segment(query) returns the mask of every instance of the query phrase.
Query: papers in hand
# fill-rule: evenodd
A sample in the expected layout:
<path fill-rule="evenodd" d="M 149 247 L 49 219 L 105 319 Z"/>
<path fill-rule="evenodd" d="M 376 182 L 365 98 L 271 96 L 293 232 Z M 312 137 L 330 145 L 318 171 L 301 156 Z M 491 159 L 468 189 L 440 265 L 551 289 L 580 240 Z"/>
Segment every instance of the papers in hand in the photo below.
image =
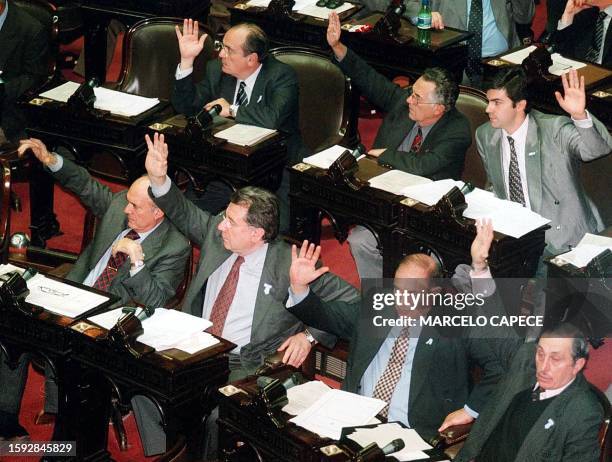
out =
<path fill-rule="evenodd" d="M 404 440 L 405 448 L 392 454 L 391 455 L 400 461 L 409 461 L 423 459 L 427 459 L 428 455 L 421 451 L 433 448 L 421 438 L 415 430 L 406 428 L 397 423 L 385 423 L 372 428 L 365 428 L 357 429 L 347 437 L 358 443 L 362 448 L 374 442 L 381 448 L 398 438 Z"/>
<path fill-rule="evenodd" d="M 203 331 L 213 325 L 208 320 L 175 310 L 170 310 L 163 308 L 157 308 L 152 316 L 142 321 L 144 333 L 136 339 L 142 343 L 152 347 L 157 351 L 176 348 L 191 354 L 218 343 L 218 339 Z M 91 317 L 88 319 L 109 331 L 123 315 L 122 308 Z M 141 312 L 140 308 L 137 313 Z"/>
<path fill-rule="evenodd" d="M 159 99 L 155 98 L 149 98 L 111 90 L 101 87 L 95 87 L 94 91 L 96 98 L 94 105 L 96 109 L 109 111 L 113 114 L 128 117 L 134 117 L 150 109 L 159 103 Z M 69 81 L 57 87 L 40 94 L 41 97 L 48 98 L 57 101 L 66 103 L 79 86 L 78 83 Z"/>
<path fill-rule="evenodd" d="M 214 136 L 221 139 L 224 139 L 231 143 L 241 146 L 252 146 L 263 140 L 273 136 L 277 131 L 273 129 L 269 129 L 250 125 L 236 124 L 231 127 L 216 133 Z"/>
<path fill-rule="evenodd" d="M 463 213 L 464 217 L 473 219 L 484 218 L 491 218 L 494 230 L 509 236 L 519 238 L 551 221 L 517 203 L 495 197 L 493 193 L 476 188 L 465 196 L 468 207 Z M 460 190 L 464 183 L 460 181 L 450 180 L 441 180 L 431 183 L 407 187 L 402 190 L 401 194 L 430 206 L 435 204 L 456 185 Z"/>
<path fill-rule="evenodd" d="M 582 268 L 588 265 L 591 261 L 594 258 L 608 248 L 612 251 L 612 238 L 586 233 L 577 246 L 569 252 L 555 257 L 578 268 Z"/>
<path fill-rule="evenodd" d="M 336 439 L 340 439 L 343 427 L 366 425 L 385 405 L 385 401 L 374 398 L 370 398 L 339 390 L 332 389 L 319 398 L 308 408 L 289 421 L 321 436 Z"/>
<path fill-rule="evenodd" d="M 303 161 L 304 162 L 317 167 L 324 169 L 328 169 L 340 156 L 344 151 L 348 149 L 339 145 L 335 145 L 328 148 L 313 155 L 304 158 Z"/>
<path fill-rule="evenodd" d="M 579 69 L 587 66 L 586 64 L 566 58 L 555 52 L 551 57 L 553 64 L 549 67 L 548 71 L 552 74 L 559 76 L 567 72 L 571 69 Z M 516 64 L 521 64 L 524 59 L 528 57 L 530 53 L 536 49 L 535 45 L 528 47 L 506 55 L 502 56 L 503 60 Z"/>
<path fill-rule="evenodd" d="M 397 169 L 395 170 L 391 170 L 370 179 L 369 183 L 371 187 L 386 191 L 397 195 L 401 194 L 404 188 L 416 185 L 433 183 L 431 179 L 415 175 Z"/>

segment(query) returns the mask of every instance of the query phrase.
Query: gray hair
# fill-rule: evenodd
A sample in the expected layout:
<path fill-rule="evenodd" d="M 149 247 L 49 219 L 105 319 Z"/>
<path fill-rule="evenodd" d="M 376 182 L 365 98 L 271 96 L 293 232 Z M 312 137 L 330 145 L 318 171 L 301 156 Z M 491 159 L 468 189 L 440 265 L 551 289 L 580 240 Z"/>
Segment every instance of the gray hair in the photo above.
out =
<path fill-rule="evenodd" d="M 427 81 L 435 84 L 436 90 L 435 89 L 437 103 L 444 105 L 446 112 L 454 107 L 459 93 L 459 89 L 457 84 L 451 73 L 447 70 L 439 67 L 425 69 L 421 77 Z"/>
<path fill-rule="evenodd" d="M 269 46 L 269 41 L 267 36 L 263 30 L 258 25 L 251 23 L 242 23 L 233 27 L 238 28 L 243 28 L 247 30 L 247 35 L 244 43 L 242 47 L 243 49 L 243 55 L 246 56 L 252 53 L 256 53 L 258 57 L 259 62 L 261 62 L 267 57 Z"/>
<path fill-rule="evenodd" d="M 269 191 L 262 188 L 252 186 L 248 186 L 235 191 L 230 198 L 230 202 L 234 204 L 248 207 L 246 222 L 251 226 L 258 228 L 262 228 L 264 232 L 263 240 L 268 243 L 277 237 L 279 228 L 279 203 L 277 197 Z"/>
<path fill-rule="evenodd" d="M 554 326 L 549 327 L 542 331 L 540 338 L 544 337 L 547 338 L 572 338 L 572 357 L 574 362 L 581 358 L 588 359 L 589 354 L 588 341 L 585 335 L 579 328 L 572 324 L 567 322 L 563 322 Z"/>

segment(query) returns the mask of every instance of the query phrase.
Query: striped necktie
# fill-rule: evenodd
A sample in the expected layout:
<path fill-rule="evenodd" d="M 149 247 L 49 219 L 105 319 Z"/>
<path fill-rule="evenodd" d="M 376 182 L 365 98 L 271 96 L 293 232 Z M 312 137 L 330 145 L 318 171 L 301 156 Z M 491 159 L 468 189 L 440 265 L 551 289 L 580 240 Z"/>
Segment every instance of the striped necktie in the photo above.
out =
<path fill-rule="evenodd" d="M 103 291 L 108 291 L 119 270 L 127 259 L 127 254 L 118 251 L 113 257 L 112 253 L 105 268 L 93 285 L 93 287 Z M 133 230 L 130 230 L 125 237 L 132 240 L 140 239 L 138 233 Z"/>
<path fill-rule="evenodd" d="M 585 59 L 591 62 L 597 63 L 599 60 L 600 53 L 603 42 L 603 37 L 604 21 L 607 15 L 605 11 L 600 11 L 595 27 L 595 29 L 591 46 L 587 52 Z"/>
<path fill-rule="evenodd" d="M 507 137 L 510 147 L 509 181 L 509 197 L 511 201 L 519 203 L 526 206 L 523 190 L 517 155 L 513 138 L 509 136 Z"/>
<path fill-rule="evenodd" d="M 238 106 L 243 106 L 243 105 L 248 103 L 247 95 L 245 89 L 246 85 L 244 81 L 241 81 L 239 85 L 239 89 L 236 98 L 235 104 Z"/>

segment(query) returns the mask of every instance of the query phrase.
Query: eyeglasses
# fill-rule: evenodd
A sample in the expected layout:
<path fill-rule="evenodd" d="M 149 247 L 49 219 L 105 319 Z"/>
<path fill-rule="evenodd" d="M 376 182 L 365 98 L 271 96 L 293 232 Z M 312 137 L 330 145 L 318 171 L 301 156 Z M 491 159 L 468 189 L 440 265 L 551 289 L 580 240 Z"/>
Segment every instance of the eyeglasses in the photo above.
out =
<path fill-rule="evenodd" d="M 232 55 L 235 51 L 235 50 L 231 48 L 226 45 L 221 41 L 217 40 L 215 40 L 213 46 L 215 51 L 219 53 L 223 50 L 225 50 L 225 51 L 228 56 Z"/>
<path fill-rule="evenodd" d="M 413 93 L 408 97 L 408 99 L 412 98 L 412 101 L 413 99 L 415 105 L 432 105 L 439 104 L 441 103 L 435 102 L 426 102 L 422 100 L 422 97 Z"/>
<path fill-rule="evenodd" d="M 223 218 L 222 223 L 225 222 L 225 226 L 228 228 L 237 228 L 245 226 L 247 227 L 252 226 L 247 223 L 239 224 L 233 221 L 229 218 L 227 217 L 226 212 L 223 212 L 222 216 Z"/>

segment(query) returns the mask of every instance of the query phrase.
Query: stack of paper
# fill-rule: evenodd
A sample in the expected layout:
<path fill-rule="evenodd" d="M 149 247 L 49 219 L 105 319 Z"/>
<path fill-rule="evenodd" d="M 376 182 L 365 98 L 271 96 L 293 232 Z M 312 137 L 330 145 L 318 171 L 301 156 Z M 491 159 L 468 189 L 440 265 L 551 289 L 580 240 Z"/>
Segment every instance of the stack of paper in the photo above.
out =
<path fill-rule="evenodd" d="M 316 6 L 316 0 L 296 0 L 295 4 L 292 9 L 292 11 L 322 19 L 328 19 L 329 14 L 332 10 L 339 14 L 354 7 L 354 5 L 348 2 L 333 10 L 325 7 L 320 7 Z M 262 7 L 267 8 L 271 0 L 251 0 L 246 3 L 250 7 Z"/>
<path fill-rule="evenodd" d="M 432 182 L 417 184 L 401 189 L 400 194 L 418 201 L 426 205 L 430 206 L 434 205 L 456 185 L 460 190 L 464 184 L 462 181 L 457 181 L 449 179 Z"/>
<path fill-rule="evenodd" d="M 560 76 L 565 73 L 566 73 L 571 69 L 579 69 L 587 66 L 586 64 L 566 58 L 555 52 L 551 57 L 553 64 L 549 67 L 548 71 L 552 74 Z M 503 60 L 519 65 L 528 57 L 530 53 L 534 51 L 537 48 L 533 45 L 528 47 L 506 55 L 502 56 Z"/>
<path fill-rule="evenodd" d="M 349 148 L 344 147 L 339 145 L 334 145 L 313 155 L 304 158 L 302 161 L 309 164 L 323 169 L 327 169 L 339 158 L 341 154 Z"/>
<path fill-rule="evenodd" d="M 128 117 L 136 116 L 150 109 L 159 103 L 159 99 L 155 98 L 148 98 L 136 95 L 111 90 L 101 87 L 95 87 L 94 91 L 96 98 L 93 108 L 109 111 L 113 114 Z M 39 96 L 66 103 L 79 86 L 78 83 L 69 81 L 59 86 L 40 94 Z"/>
<path fill-rule="evenodd" d="M 588 265 L 592 259 L 607 249 L 612 250 L 612 238 L 586 233 L 577 246 L 569 252 L 558 256 L 557 258 L 578 268 L 582 268 Z"/>
<path fill-rule="evenodd" d="M 331 390 L 331 388 L 321 381 L 313 380 L 300 385 L 294 386 L 287 391 L 288 404 L 283 407 L 283 411 L 291 415 L 297 415 L 304 411 L 314 404 L 319 399 Z"/>
<path fill-rule="evenodd" d="M 433 448 L 421 438 L 415 430 L 406 428 L 397 423 L 388 423 L 379 425 L 373 428 L 361 428 L 348 435 L 349 438 L 356 442 L 363 447 L 375 442 L 381 449 L 395 439 L 401 439 L 404 443 L 404 449 L 391 454 L 395 458 L 400 461 L 409 461 L 423 459 L 430 457 L 422 451 Z"/>
<path fill-rule="evenodd" d="M 221 139 L 224 139 L 231 143 L 241 146 L 252 146 L 263 140 L 268 138 L 275 134 L 277 130 L 241 124 L 236 124 L 231 127 L 216 133 L 214 136 Z"/>
<path fill-rule="evenodd" d="M 339 390 L 331 389 L 307 409 L 289 421 L 321 436 L 336 439 L 341 437 L 342 428 L 368 424 L 375 415 L 387 404 L 380 399 L 370 398 Z"/>
<path fill-rule="evenodd" d="M 136 339 L 142 343 L 152 347 L 157 351 L 175 348 L 191 353 L 195 352 L 213 345 L 219 343 L 217 339 L 204 331 L 213 324 L 208 320 L 175 310 L 170 310 L 163 308 L 157 308 L 152 316 L 142 321 L 144 333 Z M 124 314 L 121 308 L 89 318 L 89 320 L 109 330 L 113 327 Z M 138 309 L 137 313 L 143 310 Z"/>
<path fill-rule="evenodd" d="M 432 183 L 432 180 L 427 178 L 415 175 L 397 169 L 395 170 L 391 170 L 370 179 L 369 183 L 371 187 L 389 192 L 397 195 L 401 194 L 404 188 L 417 185 Z"/>

